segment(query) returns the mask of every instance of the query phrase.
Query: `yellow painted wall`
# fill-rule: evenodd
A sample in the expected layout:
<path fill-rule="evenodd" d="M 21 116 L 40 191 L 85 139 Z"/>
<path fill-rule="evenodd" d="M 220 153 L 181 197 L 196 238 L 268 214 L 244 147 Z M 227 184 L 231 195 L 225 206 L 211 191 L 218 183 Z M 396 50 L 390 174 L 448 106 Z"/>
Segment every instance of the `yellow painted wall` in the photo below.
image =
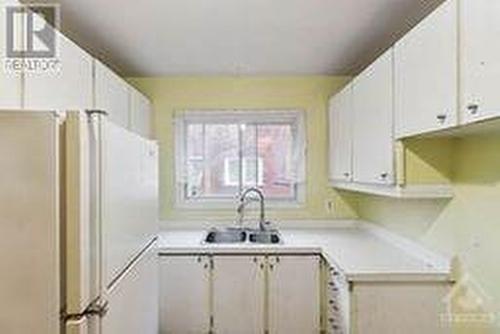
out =
<path fill-rule="evenodd" d="M 483 306 L 481 312 L 492 312 L 497 321 L 496 325 L 456 325 L 454 333 L 500 333 L 500 135 L 476 136 L 454 140 L 451 159 L 452 179 L 455 195 L 452 200 L 396 200 L 362 195 L 358 199 L 358 212 L 361 217 L 378 223 L 405 236 L 415 239 L 436 250 L 452 255 L 456 255 L 460 270 L 458 278 L 468 277 L 466 286 L 470 288 L 472 293 L 481 297 Z M 455 298 L 455 311 L 459 314 L 466 311 Z"/>
<path fill-rule="evenodd" d="M 161 179 L 161 211 L 163 219 L 232 219 L 235 215 L 235 210 L 184 210 L 175 208 L 174 181 L 174 141 L 173 114 L 175 110 L 199 108 L 300 108 L 306 110 L 307 144 L 307 160 L 306 164 L 307 174 L 306 201 L 305 207 L 300 209 L 277 210 L 269 212 L 270 218 L 311 219 L 325 219 L 337 217 L 354 217 L 355 213 L 345 200 L 328 186 L 327 174 L 327 146 L 328 142 L 327 127 L 327 99 L 347 82 L 346 77 L 315 76 L 293 77 L 284 77 L 172 77 L 150 78 L 129 78 L 130 82 L 151 98 L 154 110 L 154 126 L 156 135 L 160 145 Z M 327 211 L 326 200 L 334 200 L 334 212 Z"/>

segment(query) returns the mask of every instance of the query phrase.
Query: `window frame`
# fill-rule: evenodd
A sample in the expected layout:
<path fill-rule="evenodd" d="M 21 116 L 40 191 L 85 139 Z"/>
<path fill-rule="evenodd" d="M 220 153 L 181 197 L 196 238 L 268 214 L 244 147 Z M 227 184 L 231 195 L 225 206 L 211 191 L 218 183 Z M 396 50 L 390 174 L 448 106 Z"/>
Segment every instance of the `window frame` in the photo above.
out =
<path fill-rule="evenodd" d="M 174 159 L 175 177 L 175 208 L 196 209 L 234 209 L 238 196 L 237 192 L 233 197 L 206 196 L 195 198 L 187 196 L 188 190 L 188 182 L 179 182 L 179 175 L 182 170 L 187 171 L 187 138 L 185 134 L 188 126 L 193 123 L 198 124 L 202 123 L 209 124 L 236 124 L 265 125 L 292 124 L 295 128 L 296 133 L 293 139 L 299 142 L 295 144 L 302 155 L 301 166 L 303 176 L 300 180 L 294 183 L 295 191 L 295 197 L 286 198 L 272 197 L 266 198 L 266 208 L 303 208 L 305 204 L 306 179 L 305 174 L 306 164 L 305 111 L 298 109 L 218 109 L 214 110 L 208 109 L 198 109 L 194 110 L 186 109 L 177 111 L 174 118 L 175 134 L 175 154 Z M 248 188 L 243 184 L 242 189 Z M 239 159 L 243 159 L 240 154 Z"/>

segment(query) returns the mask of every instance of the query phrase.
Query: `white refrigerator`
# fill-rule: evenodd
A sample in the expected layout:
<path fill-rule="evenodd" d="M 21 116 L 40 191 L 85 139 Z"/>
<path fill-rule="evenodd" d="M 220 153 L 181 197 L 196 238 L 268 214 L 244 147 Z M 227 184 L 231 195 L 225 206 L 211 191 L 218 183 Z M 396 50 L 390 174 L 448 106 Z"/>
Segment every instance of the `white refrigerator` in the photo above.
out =
<path fill-rule="evenodd" d="M 158 334 L 158 266 L 156 250 L 156 240 L 158 224 L 158 145 L 110 122 L 103 111 L 74 111 L 62 112 L 40 111 L 0 111 L 0 333 L 19 334 L 35 333 L 40 334 Z"/>

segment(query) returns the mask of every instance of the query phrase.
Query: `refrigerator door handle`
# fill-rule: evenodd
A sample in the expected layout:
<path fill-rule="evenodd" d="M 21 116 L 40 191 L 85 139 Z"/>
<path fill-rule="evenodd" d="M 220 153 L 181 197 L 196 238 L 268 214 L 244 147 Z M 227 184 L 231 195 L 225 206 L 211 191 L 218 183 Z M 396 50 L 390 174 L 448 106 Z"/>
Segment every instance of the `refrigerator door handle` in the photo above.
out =
<path fill-rule="evenodd" d="M 102 110 L 98 109 L 90 109 L 85 111 L 88 116 L 91 116 L 95 114 L 107 116 L 109 115 L 107 111 Z"/>
<path fill-rule="evenodd" d="M 84 317 L 88 317 L 97 316 L 103 318 L 108 313 L 109 309 L 109 301 L 104 301 L 99 299 L 90 304 L 83 312 L 75 314 L 69 314 L 63 313 L 62 317 L 64 321 L 78 320 Z"/>
<path fill-rule="evenodd" d="M 91 304 L 84 313 L 88 316 L 97 316 L 101 318 L 105 316 L 108 313 L 109 309 L 109 302 L 107 301 L 99 300 L 96 302 Z"/>

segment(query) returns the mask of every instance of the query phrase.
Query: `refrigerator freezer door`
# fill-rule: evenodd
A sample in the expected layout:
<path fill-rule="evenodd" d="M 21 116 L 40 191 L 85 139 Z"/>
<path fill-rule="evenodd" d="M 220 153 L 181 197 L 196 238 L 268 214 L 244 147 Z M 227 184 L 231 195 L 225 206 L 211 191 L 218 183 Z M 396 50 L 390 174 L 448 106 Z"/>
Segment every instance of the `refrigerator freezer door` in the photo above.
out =
<path fill-rule="evenodd" d="M 101 123 L 101 163 L 100 170 L 101 188 L 100 199 L 103 257 L 103 285 L 106 289 L 158 232 L 158 188 L 157 155 L 156 144 L 108 121 L 104 120 Z"/>
<path fill-rule="evenodd" d="M 2 249 L 0 256 L 0 333 L 19 334 L 31 333 L 44 334 L 59 333 L 60 292 L 59 271 L 59 171 L 60 148 L 59 143 L 59 117 L 53 112 L 12 112 L 0 111 L 0 244 Z"/>
<path fill-rule="evenodd" d="M 158 259 L 156 245 L 155 241 L 147 249 L 142 252 L 134 262 L 123 272 L 106 293 L 105 296 L 109 306 L 109 310 L 105 316 L 101 319 L 101 334 L 135 334 L 139 333 L 144 334 L 158 334 L 159 330 L 158 324 L 159 318 L 159 276 Z"/>
<path fill-rule="evenodd" d="M 65 166 L 63 175 L 65 196 L 64 203 L 65 238 L 64 242 L 65 248 L 65 269 L 63 273 L 63 278 L 66 284 L 66 306 L 65 313 L 70 314 L 81 314 L 91 302 L 99 297 L 101 289 L 99 275 L 100 266 L 99 255 L 99 229 L 96 218 L 92 216 L 93 201 L 95 202 L 96 182 L 93 171 L 98 167 L 91 167 L 97 162 L 97 152 L 94 145 L 98 140 L 98 131 L 94 131 L 93 126 L 86 114 L 81 112 L 68 112 L 65 124 L 65 144 L 64 148 L 65 156 Z"/>

